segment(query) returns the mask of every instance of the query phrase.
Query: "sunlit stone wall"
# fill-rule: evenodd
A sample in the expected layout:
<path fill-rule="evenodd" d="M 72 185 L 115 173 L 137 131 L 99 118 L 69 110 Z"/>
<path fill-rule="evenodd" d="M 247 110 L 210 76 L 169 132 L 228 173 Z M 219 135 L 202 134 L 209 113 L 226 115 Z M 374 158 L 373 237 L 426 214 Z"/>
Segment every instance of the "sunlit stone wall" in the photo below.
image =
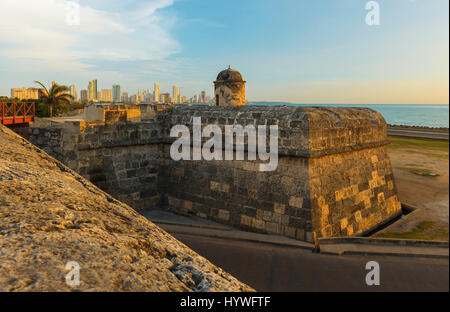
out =
<path fill-rule="evenodd" d="M 138 210 L 161 208 L 210 219 L 246 230 L 283 235 L 301 240 L 312 241 L 315 233 L 317 237 L 348 236 L 361 234 L 401 214 L 401 206 L 397 196 L 392 170 L 387 151 L 386 123 L 380 114 L 370 109 L 358 108 L 270 107 L 257 106 L 235 107 L 195 107 L 178 107 L 158 112 L 154 118 L 143 122 L 93 123 L 66 123 L 59 126 L 31 128 L 29 139 L 92 181 L 102 189 Z M 170 138 L 170 129 L 176 125 L 186 125 L 192 130 L 193 117 L 201 117 L 202 125 L 215 124 L 222 129 L 227 125 L 278 125 L 278 165 L 275 171 L 259 172 L 259 161 L 240 161 L 172 160 L 169 151 L 174 138 Z"/>

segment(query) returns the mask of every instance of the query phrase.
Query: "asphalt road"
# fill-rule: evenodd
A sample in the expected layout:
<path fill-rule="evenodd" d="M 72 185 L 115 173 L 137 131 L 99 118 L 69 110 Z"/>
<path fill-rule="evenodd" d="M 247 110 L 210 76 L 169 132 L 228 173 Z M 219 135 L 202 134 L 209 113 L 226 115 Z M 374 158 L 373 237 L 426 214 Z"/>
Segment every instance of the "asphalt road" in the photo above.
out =
<path fill-rule="evenodd" d="M 414 137 L 419 138 L 438 139 L 449 140 L 449 132 L 439 131 L 430 131 L 415 129 L 388 128 L 387 130 L 387 134 L 390 135 L 397 136 Z"/>
<path fill-rule="evenodd" d="M 235 241 L 181 234 L 172 234 L 178 239 L 209 260 L 242 281 L 259 291 L 294 292 L 311 291 L 315 292 L 336 291 L 449 291 L 449 259 L 432 259 L 399 257 L 363 256 L 338 256 L 315 254 L 308 250 L 241 241 Z M 367 286 L 365 280 L 368 271 L 364 268 L 369 261 L 377 261 L 380 266 L 380 286 Z"/>

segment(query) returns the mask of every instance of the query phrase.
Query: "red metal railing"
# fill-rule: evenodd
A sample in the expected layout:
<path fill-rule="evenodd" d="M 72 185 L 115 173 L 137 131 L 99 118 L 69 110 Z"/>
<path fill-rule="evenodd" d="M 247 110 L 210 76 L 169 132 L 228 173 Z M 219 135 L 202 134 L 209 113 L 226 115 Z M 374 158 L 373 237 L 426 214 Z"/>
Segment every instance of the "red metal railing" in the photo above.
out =
<path fill-rule="evenodd" d="M 35 102 L 0 102 L 0 124 L 6 125 L 17 124 L 21 124 L 33 122 L 35 117 Z"/>

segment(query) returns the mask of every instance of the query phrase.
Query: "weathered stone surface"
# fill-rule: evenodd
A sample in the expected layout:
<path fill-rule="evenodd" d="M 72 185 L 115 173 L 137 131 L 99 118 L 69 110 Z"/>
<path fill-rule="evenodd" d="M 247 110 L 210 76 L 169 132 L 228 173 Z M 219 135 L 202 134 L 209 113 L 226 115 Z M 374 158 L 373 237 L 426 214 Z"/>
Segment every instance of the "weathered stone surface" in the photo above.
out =
<path fill-rule="evenodd" d="M 112 198 L 85 179 L 11 131 L 4 127 L 0 126 L 0 226 L 0 291 L 69 291 L 73 290 L 90 291 L 252 291 L 250 288 L 197 254 L 126 205 Z M 65 267 L 69 261 L 79 262 L 80 270 L 80 286 L 68 286 L 64 278 L 68 272 Z"/>
<path fill-rule="evenodd" d="M 164 154 L 167 159 L 161 189 L 172 198 L 168 208 L 182 212 L 181 202 L 186 199 L 198 204 L 189 213 L 198 215 L 205 214 L 216 221 L 253 231 L 279 234 L 302 240 L 312 240 L 315 232 L 317 237 L 348 236 L 361 234 L 400 214 L 401 206 L 397 196 L 391 165 L 386 150 L 386 123 L 380 114 L 372 110 L 363 108 L 299 107 L 181 107 L 162 113 L 158 117 L 163 127 L 169 129 L 176 124 L 184 124 L 191 128 L 193 117 L 201 117 L 204 126 L 211 123 L 220 126 L 223 130 L 224 125 L 279 125 L 279 151 L 278 168 L 272 172 L 259 172 L 258 161 L 171 161 L 169 155 L 169 145 L 165 146 Z M 230 217 L 226 220 L 218 216 L 216 209 L 230 210 Z M 182 177 L 170 174 L 173 170 L 183 171 Z M 229 185 L 225 192 L 219 192 L 220 185 Z M 210 188 L 210 182 L 215 186 Z"/>
<path fill-rule="evenodd" d="M 216 106 L 241 106 L 245 105 L 246 101 L 245 96 L 245 82 L 242 77 L 242 75 L 237 71 L 230 68 L 224 70 L 219 73 L 215 82 L 214 81 L 215 89 L 215 101 Z"/>

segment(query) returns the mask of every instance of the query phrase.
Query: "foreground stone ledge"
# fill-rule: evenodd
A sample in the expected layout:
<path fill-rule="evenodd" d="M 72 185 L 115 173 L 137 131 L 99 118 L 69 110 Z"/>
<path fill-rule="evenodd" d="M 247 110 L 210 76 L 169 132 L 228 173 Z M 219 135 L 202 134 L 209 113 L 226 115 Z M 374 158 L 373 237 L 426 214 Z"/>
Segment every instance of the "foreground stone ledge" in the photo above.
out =
<path fill-rule="evenodd" d="M 41 150 L 3 126 L 0 126 L 0 224 L 0 291 L 200 291 L 252 291 L 252 289 L 197 254 L 126 205 L 116 200 Z M 70 286 L 65 283 L 66 263 L 74 260 L 80 264 L 80 286 Z"/>

